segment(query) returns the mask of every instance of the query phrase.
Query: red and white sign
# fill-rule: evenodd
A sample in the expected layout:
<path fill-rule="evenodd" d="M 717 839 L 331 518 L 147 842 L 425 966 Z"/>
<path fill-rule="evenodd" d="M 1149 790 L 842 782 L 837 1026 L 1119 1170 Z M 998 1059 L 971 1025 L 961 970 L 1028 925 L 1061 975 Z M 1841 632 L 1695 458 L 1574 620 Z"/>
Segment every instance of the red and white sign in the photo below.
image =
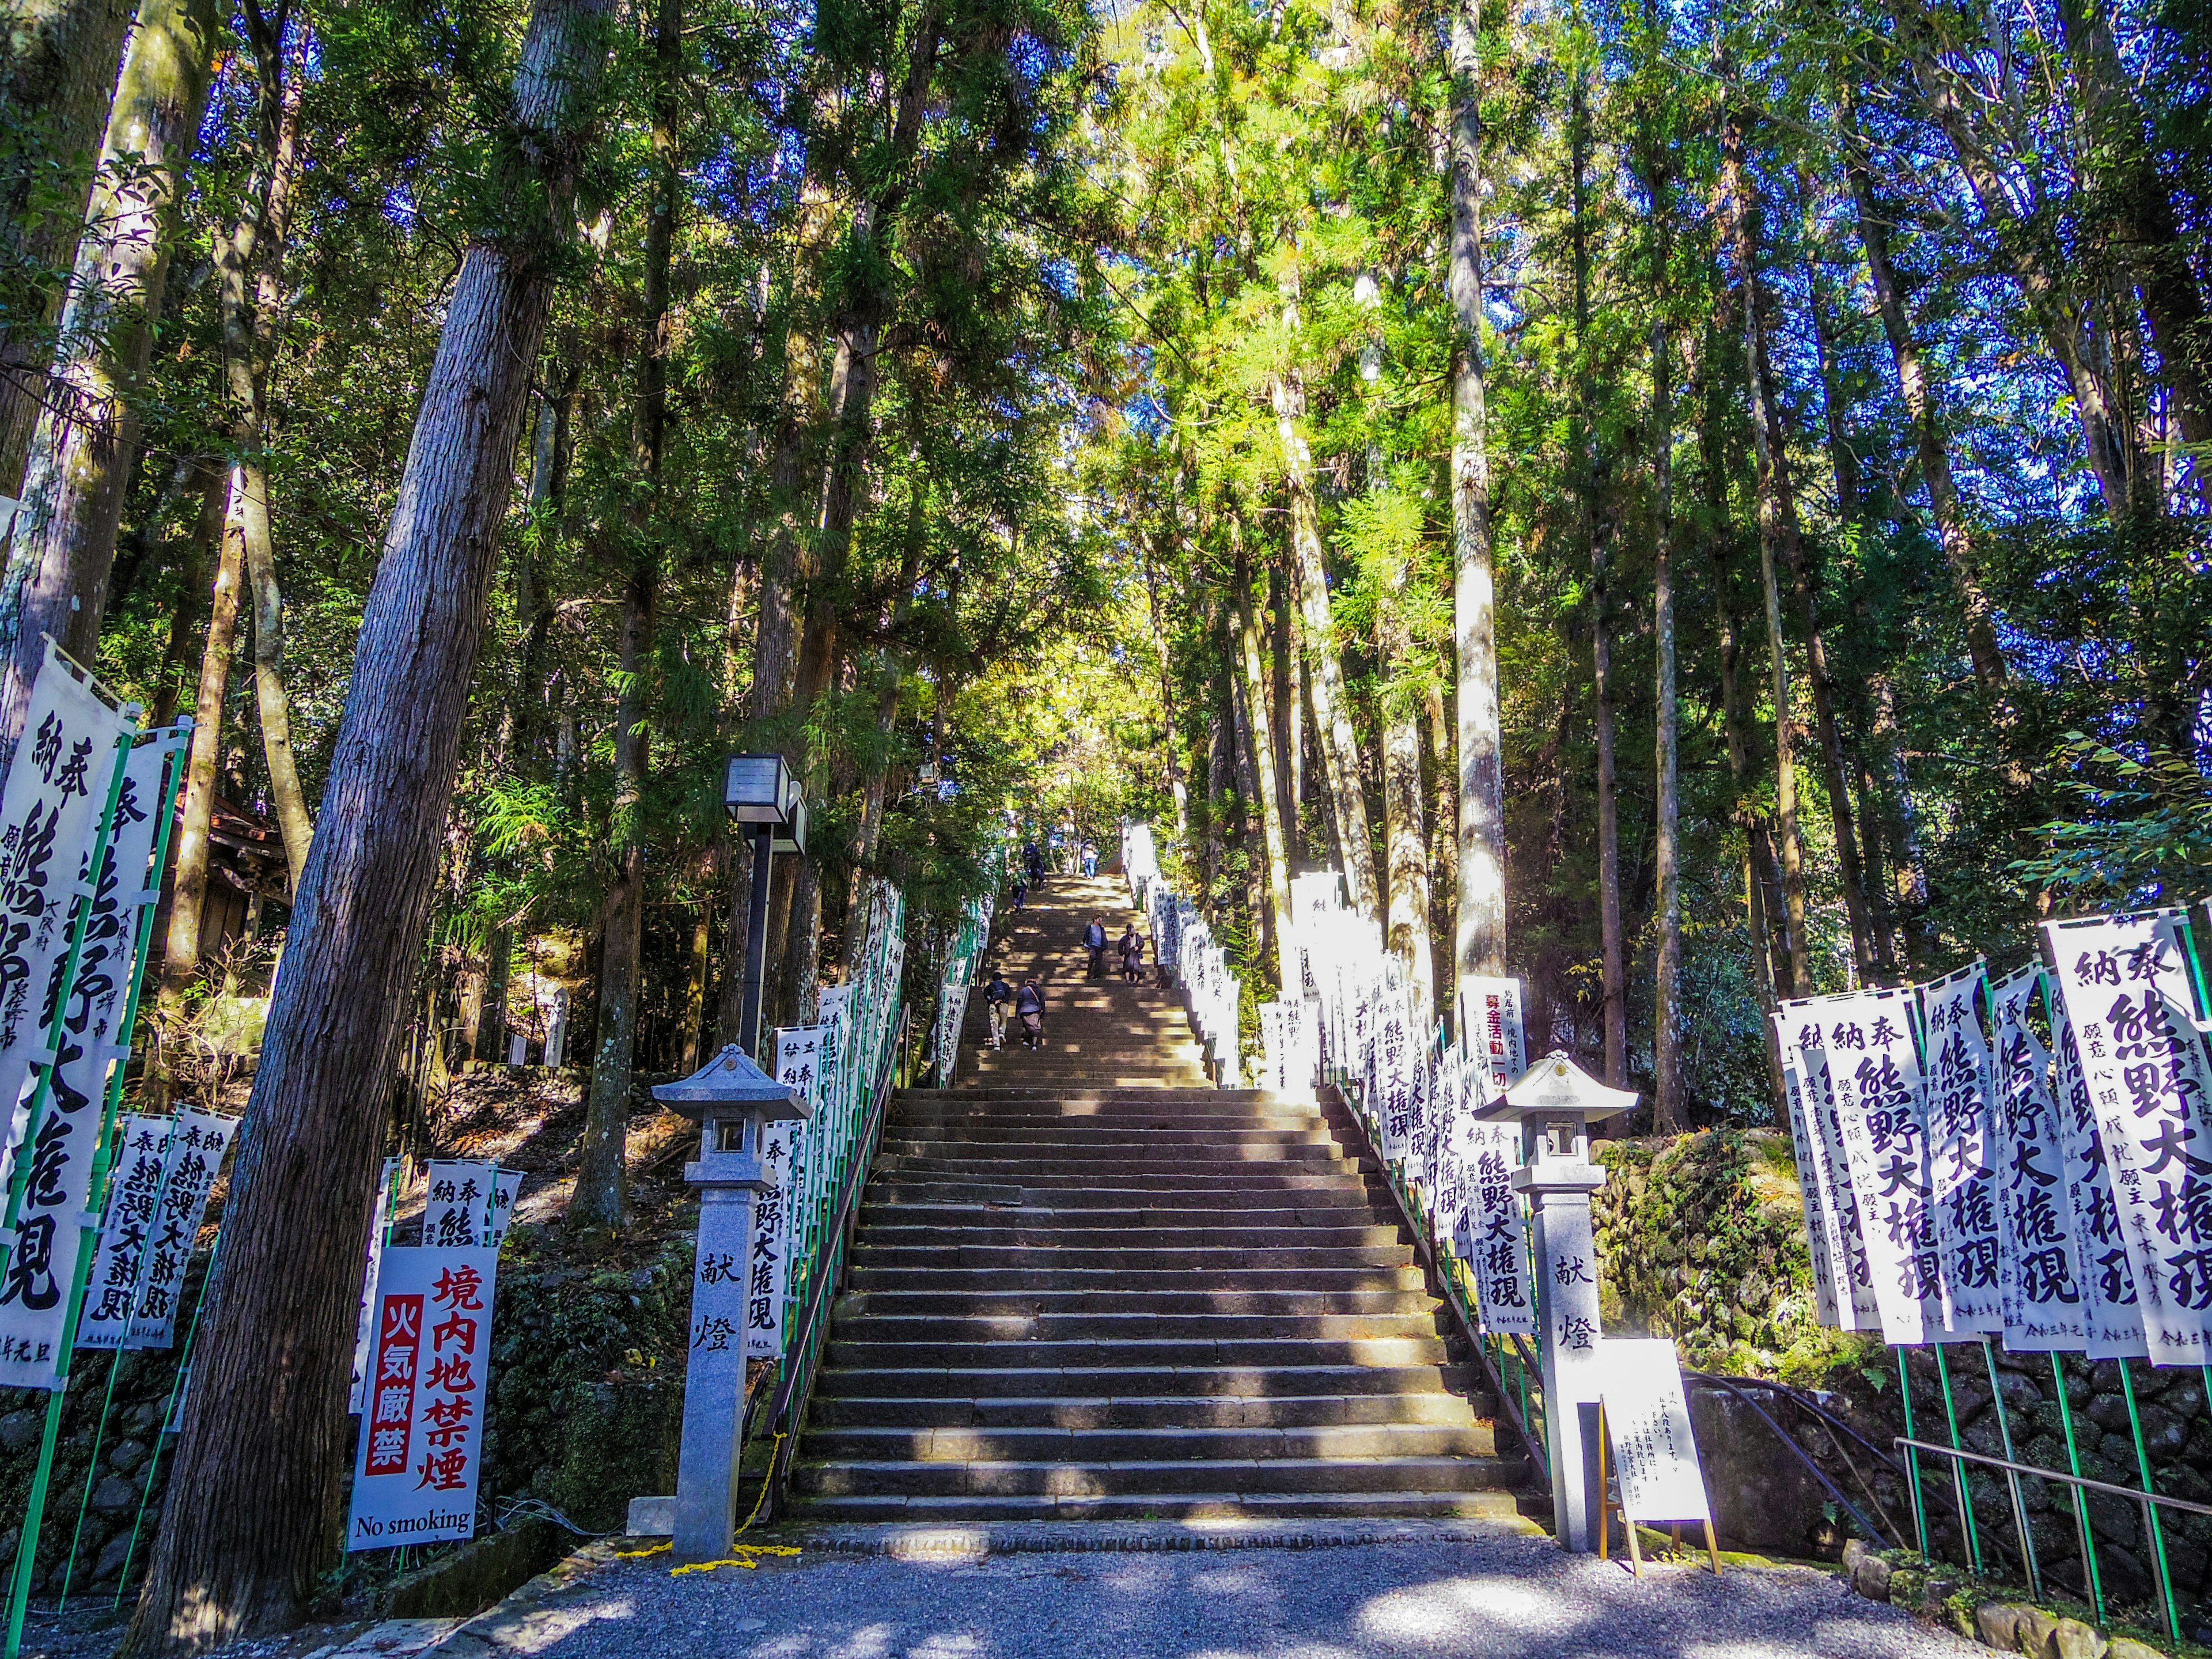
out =
<path fill-rule="evenodd" d="M 393 1248 L 384 1251 L 374 1302 L 371 1346 L 348 1540 L 349 1551 L 473 1536 L 497 1256 L 495 1249 Z"/>

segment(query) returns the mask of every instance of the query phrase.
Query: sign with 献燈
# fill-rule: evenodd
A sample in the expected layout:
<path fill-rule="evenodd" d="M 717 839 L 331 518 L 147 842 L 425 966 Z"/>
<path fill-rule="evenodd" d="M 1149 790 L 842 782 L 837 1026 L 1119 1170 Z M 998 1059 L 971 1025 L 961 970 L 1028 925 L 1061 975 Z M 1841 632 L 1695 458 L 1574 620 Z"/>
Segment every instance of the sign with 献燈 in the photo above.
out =
<path fill-rule="evenodd" d="M 475 1524 L 497 1257 L 493 1249 L 447 1249 L 419 1246 L 388 1248 L 382 1255 L 372 1315 L 370 1353 L 347 1540 L 349 1552 L 471 1537 Z"/>

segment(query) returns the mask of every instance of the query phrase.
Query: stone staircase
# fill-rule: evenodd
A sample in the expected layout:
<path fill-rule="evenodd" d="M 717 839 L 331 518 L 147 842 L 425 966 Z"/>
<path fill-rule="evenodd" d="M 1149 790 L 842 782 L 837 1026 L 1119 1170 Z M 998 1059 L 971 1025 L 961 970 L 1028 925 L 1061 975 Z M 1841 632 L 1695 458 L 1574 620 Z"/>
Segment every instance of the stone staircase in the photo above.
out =
<path fill-rule="evenodd" d="M 1098 910 L 1117 939 L 1127 909 L 1120 884 L 1052 878 L 1008 930 L 999 956 L 1014 982 L 1032 971 L 1046 984 L 1048 1050 L 988 1050 L 980 997 L 971 1007 L 959 1087 L 896 1096 L 862 1210 L 849 1289 L 839 1300 L 793 1480 L 796 1512 L 814 1519 L 925 1520 L 1510 1515 L 1523 1464 L 1499 1451 L 1412 1253 L 1346 1120 L 1312 1097 L 1212 1090 L 1180 1005 L 1157 987 L 1085 981 L 1081 927 Z"/>

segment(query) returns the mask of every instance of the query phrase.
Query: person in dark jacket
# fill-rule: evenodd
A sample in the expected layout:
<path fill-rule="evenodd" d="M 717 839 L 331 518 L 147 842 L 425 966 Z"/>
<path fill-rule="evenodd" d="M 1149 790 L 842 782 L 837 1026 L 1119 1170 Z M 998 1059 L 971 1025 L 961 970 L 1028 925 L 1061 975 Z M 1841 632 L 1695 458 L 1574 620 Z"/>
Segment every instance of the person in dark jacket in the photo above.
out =
<path fill-rule="evenodd" d="M 1043 1045 L 1042 1019 L 1044 1012 L 1044 1000 L 1036 980 L 1033 978 L 1025 979 L 1015 998 L 1014 1009 L 1023 1028 L 1024 1045 L 1033 1050 L 1041 1049 Z"/>
<path fill-rule="evenodd" d="M 1105 957 L 1109 942 L 1109 936 L 1103 926 L 1103 914 L 1095 914 L 1084 933 L 1084 944 L 1089 954 L 1087 978 L 1102 979 L 1105 972 Z"/>
<path fill-rule="evenodd" d="M 1022 852 L 1022 859 L 1030 878 L 1030 885 L 1041 884 L 1044 873 L 1044 856 L 1033 840 L 1024 844 Z"/>
<path fill-rule="evenodd" d="M 989 1046 L 994 1049 L 1001 1049 L 1014 993 L 1000 969 L 994 968 L 985 991 L 990 1034 Z"/>
<path fill-rule="evenodd" d="M 1125 982 L 1133 986 L 1143 983 L 1146 939 L 1135 929 L 1133 923 L 1127 926 L 1117 946 Z"/>

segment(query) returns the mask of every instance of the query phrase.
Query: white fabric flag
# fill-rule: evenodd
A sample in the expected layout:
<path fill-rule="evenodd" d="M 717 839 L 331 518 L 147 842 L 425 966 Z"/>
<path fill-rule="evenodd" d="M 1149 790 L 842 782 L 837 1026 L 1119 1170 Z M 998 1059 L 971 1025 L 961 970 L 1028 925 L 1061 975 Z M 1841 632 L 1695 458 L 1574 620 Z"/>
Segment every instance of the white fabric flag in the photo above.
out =
<path fill-rule="evenodd" d="M 375 1300 L 371 1371 L 358 1447 L 347 1540 L 349 1552 L 473 1536 L 497 1266 L 496 1249 L 395 1247 L 384 1254 Z"/>
<path fill-rule="evenodd" d="M 2048 951 L 2064 1002 L 2106 1157 L 2123 1243 L 2134 1278 L 2150 1359 L 2160 1365 L 2198 1364 L 2212 1358 L 2206 1319 L 2212 1304 L 2212 1133 L 2209 1133 L 2204 1044 L 2196 1025 L 2183 909 L 2167 909 L 2044 925 Z"/>
<path fill-rule="evenodd" d="M 80 1349 L 120 1349 L 128 1336 L 170 1162 L 174 1118 L 132 1114 L 124 1116 L 118 1131 L 112 1183 L 74 1345 Z"/>
<path fill-rule="evenodd" d="M 386 1158 L 381 1170 L 367 1249 L 363 1287 L 357 1317 L 356 1337 L 349 1393 L 349 1414 L 358 1415 L 362 1409 L 371 1342 L 374 1335 L 374 1297 L 379 1267 L 389 1225 L 390 1208 L 399 1163 L 398 1158 Z"/>
<path fill-rule="evenodd" d="M 60 1009 L 60 1040 L 46 1098 L 27 1147 L 17 1148 L 30 1161 L 20 1225 L 9 1243 L 9 1262 L 0 1289 L 0 1384 L 52 1388 L 81 1257 L 97 1239 L 78 1219 L 94 1206 L 94 1170 L 106 1121 L 109 1071 L 129 1054 L 129 1032 L 118 1030 L 135 972 L 137 938 L 142 913 L 153 900 L 147 876 L 158 822 L 163 772 L 177 745 L 157 739 L 142 744 L 126 758 L 114 817 L 87 912 L 73 980 L 64 1000 L 59 982 L 68 958 L 58 955 L 52 965 L 42 1026 Z M 90 844 L 85 846 L 80 869 L 89 869 Z"/>
<path fill-rule="evenodd" d="M 1470 1116 L 1466 1124 L 1466 1153 L 1471 1191 L 1468 1224 L 1463 1232 L 1459 1253 L 1474 1267 L 1483 1328 L 1493 1334 L 1534 1336 L 1538 1334 L 1522 1197 L 1510 1188 L 1510 1172 L 1518 1161 L 1517 1129 L 1511 1124 L 1474 1122 Z"/>
<path fill-rule="evenodd" d="M 2137 1289 L 2124 1243 L 2096 1113 L 2062 997 L 2048 1000 L 2055 1040 L 2054 1082 L 2066 1152 L 2067 1187 L 2073 1210 L 2074 1231 L 2081 1273 L 2087 1335 L 2083 1352 L 2092 1359 L 2140 1358 L 2148 1353 Z"/>
<path fill-rule="evenodd" d="M 1814 1157 L 1813 1174 L 1820 1193 L 1828 1253 L 1835 1283 L 1838 1328 L 1850 1332 L 1878 1329 L 1880 1320 L 1874 1294 L 1871 1261 L 1865 1243 L 1863 1212 L 1850 1181 L 1822 1019 L 1823 1003 L 1809 1000 L 1784 1003 L 1775 1017 L 1784 1072 L 1795 1071 L 1802 1091 Z"/>
<path fill-rule="evenodd" d="M 1996 1036 L 1996 1129 L 1993 1159 L 1999 1183 L 2005 1344 L 2013 1352 L 2081 1352 L 2088 1334 L 2081 1272 L 2066 1185 L 2066 1141 L 2051 1085 L 2053 1058 L 2030 1024 L 2030 1004 L 2044 981 L 2040 969 L 2029 967 L 1990 988 L 1992 1022 Z"/>
<path fill-rule="evenodd" d="M 240 1120 L 192 1107 L 177 1113 L 170 1164 L 157 1210 L 155 1231 L 131 1335 L 125 1346 L 129 1349 L 168 1348 L 173 1342 L 183 1285 L 194 1243 L 204 1223 L 209 1197 Z"/>
<path fill-rule="evenodd" d="M 2000 1263 L 2001 1244 L 1991 1120 L 1993 1056 L 1983 1024 L 1989 994 L 1984 963 L 1978 961 L 1948 977 L 1917 988 L 1926 1047 L 1926 1113 L 1931 1182 L 1945 1255 L 1946 1325 L 1954 1334 L 1994 1334 L 2003 1329 Z"/>
<path fill-rule="evenodd" d="M 1914 1034 L 1915 1000 L 1910 990 L 1882 990 L 1817 1000 L 1826 1029 L 1825 1050 L 1850 1183 L 1857 1197 L 1881 1328 L 1887 1342 L 1914 1346 L 1942 1339 L 1945 1332 L 1945 1226 L 1933 1200 L 1923 1103 L 1924 1080 Z"/>
<path fill-rule="evenodd" d="M 822 1026 L 778 1029 L 776 1032 L 777 1078 L 811 1105 L 812 1117 L 795 1128 L 791 1139 L 791 1158 L 784 1206 L 787 1235 L 785 1255 L 787 1291 L 790 1266 L 804 1260 L 817 1201 L 823 1137 L 830 1128 L 823 1105 Z"/>
<path fill-rule="evenodd" d="M 486 1160 L 430 1160 L 425 1165 L 427 1192 L 421 1239 L 425 1247 L 450 1249 L 483 1248 L 495 1198 L 495 1164 Z"/>
<path fill-rule="evenodd" d="M 775 1189 L 758 1194 L 753 1207 L 753 1237 L 746 1283 L 744 1353 L 746 1358 L 780 1358 L 782 1350 L 788 1249 L 788 1191 L 797 1124 L 787 1119 L 763 1125 L 759 1137 L 763 1178 L 776 1182 Z"/>
<path fill-rule="evenodd" d="M 1801 1075 L 1795 1061 L 1787 1061 L 1782 1069 L 1788 1119 L 1801 1190 L 1801 1200 L 1807 1227 L 1809 1261 L 1814 1283 L 1818 1316 L 1822 1325 L 1840 1328 L 1843 1304 L 1839 1297 L 1832 1247 L 1832 1224 L 1820 1177 L 1820 1161 L 1804 1098 Z"/>

